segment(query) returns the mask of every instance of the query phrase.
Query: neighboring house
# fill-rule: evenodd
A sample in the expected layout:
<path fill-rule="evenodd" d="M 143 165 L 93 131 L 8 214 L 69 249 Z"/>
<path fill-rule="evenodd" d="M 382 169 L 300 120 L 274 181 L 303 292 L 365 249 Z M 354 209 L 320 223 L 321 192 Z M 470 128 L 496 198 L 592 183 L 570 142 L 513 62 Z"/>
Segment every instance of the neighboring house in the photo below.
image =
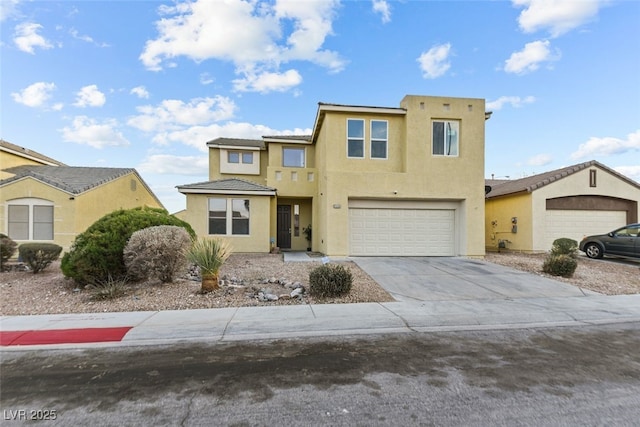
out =
<path fill-rule="evenodd" d="M 23 165 L 19 165 L 14 152 L 9 153 L 2 149 L 0 156 L 3 178 L 0 182 L 0 232 L 7 234 L 19 244 L 34 241 L 55 243 L 68 250 L 76 235 L 83 231 L 95 221 L 106 214 L 121 208 L 126 209 L 140 206 L 163 207 L 161 203 L 134 169 L 123 168 L 69 167 L 55 161 L 46 164 L 29 162 L 34 158 L 39 159 L 41 155 L 25 149 L 28 156 Z"/>
<path fill-rule="evenodd" d="M 485 226 L 487 249 L 492 250 L 502 247 L 518 251 L 537 252 L 548 251 L 555 239 L 565 237 L 580 241 L 585 235 L 602 234 L 631 223 L 638 222 L 638 206 L 640 202 L 640 184 L 596 161 L 591 161 L 516 180 L 487 180 L 486 185 L 492 187 L 486 198 Z"/>
<path fill-rule="evenodd" d="M 489 116 L 483 99 L 418 96 L 405 96 L 398 108 L 342 105 L 319 103 L 312 134 L 304 136 L 266 136 L 259 140 L 220 138 L 209 142 L 209 181 L 179 186 L 178 190 L 187 196 L 187 208 L 179 217 L 189 222 L 199 236 L 227 236 L 236 252 L 267 252 L 276 246 L 284 250 L 304 250 L 308 247 L 303 229 L 312 225 L 312 250 L 332 256 L 360 255 L 365 256 L 483 256 L 485 248 L 483 228 L 484 220 L 484 155 L 485 121 Z"/>
<path fill-rule="evenodd" d="M 4 169 L 24 165 L 38 165 L 61 166 L 66 166 L 65 164 L 42 154 L 13 144 L 3 140 L 0 140 L 0 179 L 4 179 L 13 175 L 4 171 Z"/>

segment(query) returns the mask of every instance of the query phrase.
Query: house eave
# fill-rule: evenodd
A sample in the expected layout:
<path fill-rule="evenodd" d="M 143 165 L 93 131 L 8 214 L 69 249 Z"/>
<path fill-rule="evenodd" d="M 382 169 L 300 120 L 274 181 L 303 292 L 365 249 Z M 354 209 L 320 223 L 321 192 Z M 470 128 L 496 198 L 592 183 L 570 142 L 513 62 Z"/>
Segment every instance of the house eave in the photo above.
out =
<path fill-rule="evenodd" d="M 207 189 L 185 188 L 177 187 L 179 192 L 185 194 L 209 194 L 232 195 L 243 195 L 266 196 L 273 196 L 277 195 L 277 191 L 259 191 L 237 190 L 217 190 Z"/>

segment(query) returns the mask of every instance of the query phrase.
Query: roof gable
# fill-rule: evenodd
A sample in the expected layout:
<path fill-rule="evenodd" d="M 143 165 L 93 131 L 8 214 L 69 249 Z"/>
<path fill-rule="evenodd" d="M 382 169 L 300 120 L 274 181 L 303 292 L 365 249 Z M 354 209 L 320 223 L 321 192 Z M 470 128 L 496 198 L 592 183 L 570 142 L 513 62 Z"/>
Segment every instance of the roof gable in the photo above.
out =
<path fill-rule="evenodd" d="M 2 151 L 22 157 L 30 160 L 35 161 L 44 165 L 61 166 L 65 166 L 65 164 L 54 159 L 32 150 L 16 145 L 4 140 L 0 140 L 0 151 Z"/>
<path fill-rule="evenodd" d="M 599 167 L 631 185 L 640 189 L 640 184 L 604 165 L 594 160 L 586 162 L 523 178 L 514 180 L 485 180 L 485 184 L 492 186 L 491 190 L 486 197 L 488 199 L 518 193 L 529 193 L 578 172 L 593 166 Z"/>
<path fill-rule="evenodd" d="M 48 166 L 26 165 L 6 169 L 6 171 L 15 174 L 14 176 L 0 181 L 0 186 L 6 185 L 17 180 L 30 177 L 50 185 L 61 190 L 75 195 L 80 194 L 100 185 L 114 180 L 120 177 L 128 174 L 135 173 L 135 169 L 125 168 L 74 167 L 64 166 Z"/>

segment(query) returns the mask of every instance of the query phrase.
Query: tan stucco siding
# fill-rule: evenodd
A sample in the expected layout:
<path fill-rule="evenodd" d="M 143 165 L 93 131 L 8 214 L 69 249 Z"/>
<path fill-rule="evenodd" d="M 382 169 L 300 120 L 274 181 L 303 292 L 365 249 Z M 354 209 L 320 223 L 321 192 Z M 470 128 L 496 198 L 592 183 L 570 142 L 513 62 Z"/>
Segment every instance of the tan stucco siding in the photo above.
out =
<path fill-rule="evenodd" d="M 544 220 L 545 216 L 547 199 L 570 196 L 583 195 L 596 195 L 636 201 L 640 206 L 640 189 L 622 180 L 618 177 L 597 166 L 592 166 L 549 184 L 534 191 L 532 201 L 532 214 L 534 219 L 532 223 L 532 250 L 537 251 L 550 250 L 545 240 L 545 225 Z M 590 170 L 596 170 L 596 187 L 590 187 Z"/>
<path fill-rule="evenodd" d="M 209 230 L 208 217 L 209 219 L 208 202 L 209 198 L 217 198 L 248 199 L 250 203 L 249 235 L 228 235 L 220 236 L 228 240 L 232 246 L 234 252 L 244 253 L 255 252 L 269 252 L 270 248 L 271 226 L 269 221 L 272 208 L 271 203 L 272 197 L 266 196 L 232 195 L 225 196 L 217 195 L 195 194 L 187 194 L 187 209 L 182 218 L 191 225 L 198 237 L 209 237 Z"/>
<path fill-rule="evenodd" d="M 533 214 L 531 207 L 531 193 L 522 193 L 513 196 L 486 200 L 485 208 L 485 216 L 486 220 L 485 227 L 486 234 L 485 239 L 487 247 L 493 250 L 497 250 L 500 241 L 506 241 L 506 248 L 519 251 L 530 251 L 532 247 Z M 517 224 L 512 224 L 512 218 L 517 218 Z M 514 233 L 513 225 L 518 226 Z"/>
<path fill-rule="evenodd" d="M 221 155 L 225 155 L 229 151 L 235 151 L 231 149 L 227 150 L 216 148 L 209 148 L 209 180 L 216 180 L 234 178 L 245 179 L 261 185 L 266 185 L 267 169 L 269 159 L 267 151 L 263 150 L 257 151 L 252 151 L 256 157 L 257 162 L 259 158 L 259 172 L 254 169 L 247 170 L 247 173 L 243 173 L 239 170 L 234 173 L 234 171 L 221 172 Z"/>
<path fill-rule="evenodd" d="M 349 198 L 360 198 L 400 200 L 453 200 L 460 203 L 460 230 L 463 235 L 458 246 L 459 255 L 484 256 L 484 100 L 452 98 L 406 97 L 402 105 L 408 109 L 405 116 L 391 116 L 389 120 L 389 160 L 347 158 L 346 152 L 346 122 L 348 118 L 362 118 L 366 121 L 380 118 L 379 114 L 355 114 L 327 112 L 317 143 L 318 168 L 324 171 L 318 184 L 318 195 L 317 212 L 319 219 L 320 244 L 323 251 L 331 255 L 341 256 L 349 254 L 348 203 Z M 431 149 L 432 119 L 460 119 L 460 155 L 455 157 L 434 156 Z M 369 142 L 365 136 L 365 148 Z M 424 102 L 422 109 L 419 102 Z"/>
<path fill-rule="evenodd" d="M 69 249 L 76 236 L 104 215 L 118 209 L 128 209 L 140 206 L 162 207 L 135 174 L 129 174 L 78 195 L 71 194 L 31 178 L 22 179 L 2 187 L 2 195 L 0 211 L 0 222 L 3 232 L 7 233 L 7 203 L 14 199 L 29 198 L 37 198 L 53 202 L 54 206 L 54 238 L 53 242 L 63 247 L 65 251 Z M 135 180 L 135 190 L 132 184 Z"/>
<path fill-rule="evenodd" d="M 27 165 L 40 165 L 44 164 L 44 163 L 11 153 L 3 151 L 0 151 L 0 179 L 5 179 L 13 176 L 13 174 L 2 170 L 18 166 Z"/>

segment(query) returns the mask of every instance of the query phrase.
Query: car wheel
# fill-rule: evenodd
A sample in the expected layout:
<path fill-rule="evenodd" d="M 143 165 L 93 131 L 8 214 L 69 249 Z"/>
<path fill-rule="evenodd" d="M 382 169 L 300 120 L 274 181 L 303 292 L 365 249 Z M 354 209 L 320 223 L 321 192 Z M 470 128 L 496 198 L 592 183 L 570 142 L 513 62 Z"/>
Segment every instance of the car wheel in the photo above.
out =
<path fill-rule="evenodd" d="M 590 243 L 586 245 L 585 250 L 586 255 L 590 258 L 598 259 L 603 257 L 603 251 L 601 247 L 597 244 L 595 243 Z"/>

